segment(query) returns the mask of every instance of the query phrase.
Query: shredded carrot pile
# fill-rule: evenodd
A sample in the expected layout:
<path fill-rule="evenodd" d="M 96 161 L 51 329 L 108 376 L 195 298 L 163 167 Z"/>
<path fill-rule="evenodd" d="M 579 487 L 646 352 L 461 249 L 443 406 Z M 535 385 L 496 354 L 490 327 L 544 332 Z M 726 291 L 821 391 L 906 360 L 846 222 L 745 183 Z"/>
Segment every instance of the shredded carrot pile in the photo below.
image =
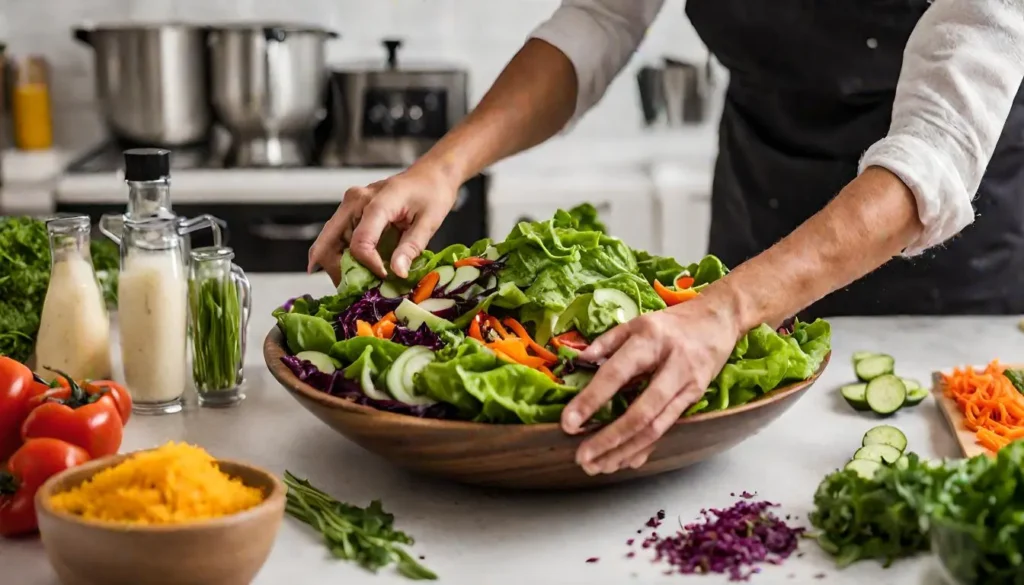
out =
<path fill-rule="evenodd" d="M 994 359 L 982 372 L 971 368 L 955 369 L 952 374 L 942 376 L 945 394 L 956 402 L 965 418 L 965 426 L 976 433 L 978 443 L 994 452 L 1018 439 L 1024 438 L 1024 397 L 1003 374 L 1006 368 Z"/>
<path fill-rule="evenodd" d="M 171 442 L 157 449 L 137 453 L 115 466 L 102 470 L 81 485 L 52 496 L 51 503 L 55 509 L 88 519 L 135 524 L 173 524 L 230 515 L 254 507 L 263 501 L 264 495 L 259 488 L 248 486 L 222 472 L 211 455 L 199 447 Z"/>

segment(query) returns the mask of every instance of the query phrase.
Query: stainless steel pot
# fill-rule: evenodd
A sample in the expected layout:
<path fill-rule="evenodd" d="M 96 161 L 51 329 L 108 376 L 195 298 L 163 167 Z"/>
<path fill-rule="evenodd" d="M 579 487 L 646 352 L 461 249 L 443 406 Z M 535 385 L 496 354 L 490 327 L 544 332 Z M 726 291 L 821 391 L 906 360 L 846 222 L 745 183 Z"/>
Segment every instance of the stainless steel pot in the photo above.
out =
<path fill-rule="evenodd" d="M 232 135 L 237 145 L 264 143 L 263 152 L 241 156 L 262 159 L 242 161 L 242 164 L 273 164 L 286 156 L 265 144 L 297 137 L 313 130 L 325 114 L 326 62 L 326 40 L 338 37 L 336 33 L 312 26 L 246 24 L 212 28 L 209 38 L 213 108 L 217 119 Z"/>
<path fill-rule="evenodd" d="M 212 114 L 208 96 L 208 78 L 205 49 L 205 31 L 202 27 L 180 24 L 156 24 L 152 25 L 107 25 L 94 28 L 75 28 L 74 37 L 93 48 L 95 57 L 96 91 L 106 123 L 117 137 L 133 142 L 157 146 L 179 146 L 198 142 L 206 138 L 212 124 Z"/>

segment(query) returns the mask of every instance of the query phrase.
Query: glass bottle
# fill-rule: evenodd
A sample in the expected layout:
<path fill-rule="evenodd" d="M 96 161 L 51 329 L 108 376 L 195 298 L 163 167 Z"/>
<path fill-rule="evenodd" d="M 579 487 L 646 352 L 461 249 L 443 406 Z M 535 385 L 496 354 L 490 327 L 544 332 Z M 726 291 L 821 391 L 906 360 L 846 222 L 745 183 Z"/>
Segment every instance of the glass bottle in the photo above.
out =
<path fill-rule="evenodd" d="M 200 222 L 185 227 L 174 214 L 163 212 L 124 220 L 120 237 L 114 237 L 120 247 L 121 265 L 118 290 L 118 305 L 122 358 L 126 385 L 133 398 L 133 410 L 142 414 L 160 414 L 178 412 L 182 409 L 186 378 L 187 327 L 188 323 L 186 267 L 181 257 L 183 237 L 189 232 L 208 226 Z"/>
<path fill-rule="evenodd" d="M 134 218 L 140 218 L 155 214 L 172 212 L 170 184 L 170 151 L 157 148 L 138 148 L 124 151 L 125 174 L 124 179 L 128 187 L 128 201 L 124 214 L 104 214 L 100 221 L 100 231 L 113 239 L 115 235 L 120 236 L 124 220 Z M 213 244 L 217 246 L 222 245 L 222 221 L 209 214 L 203 214 L 191 219 L 179 218 L 183 233 L 195 231 L 192 227 L 197 225 L 210 227 L 213 237 Z M 184 236 L 181 240 L 181 257 L 183 262 L 187 263 L 189 258 L 190 238 Z"/>
<path fill-rule="evenodd" d="M 200 405 L 216 407 L 235 405 L 245 398 L 242 388 L 246 337 L 251 306 L 251 291 L 249 282 L 243 270 L 232 262 L 235 253 L 229 247 L 211 246 L 192 250 L 189 280 L 189 307 L 192 354 L 192 374 Z"/>
<path fill-rule="evenodd" d="M 46 222 L 51 252 L 51 274 L 44 302 L 35 352 L 37 368 L 41 376 L 49 380 L 56 378 L 58 370 L 76 379 L 108 379 L 111 374 L 110 347 L 110 325 L 102 293 L 93 268 L 90 251 L 90 222 L 87 216 L 57 216 Z"/>
<path fill-rule="evenodd" d="M 53 147 L 53 130 L 49 76 L 49 66 L 44 57 L 31 55 L 15 61 L 13 68 L 14 76 L 11 90 L 14 138 L 15 146 L 22 150 L 44 150 Z"/>

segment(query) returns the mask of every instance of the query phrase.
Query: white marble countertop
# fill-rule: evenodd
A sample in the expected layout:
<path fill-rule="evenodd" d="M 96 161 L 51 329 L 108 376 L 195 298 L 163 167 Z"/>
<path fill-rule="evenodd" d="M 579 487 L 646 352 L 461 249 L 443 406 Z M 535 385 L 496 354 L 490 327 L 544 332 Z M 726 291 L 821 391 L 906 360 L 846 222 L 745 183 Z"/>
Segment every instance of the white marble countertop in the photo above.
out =
<path fill-rule="evenodd" d="M 254 310 L 247 352 L 247 400 L 230 411 L 189 408 L 182 414 L 159 417 L 132 417 L 122 451 L 151 447 L 171 439 L 199 444 L 218 456 L 247 460 L 282 474 L 286 468 L 341 499 L 361 506 L 378 497 L 396 517 L 397 526 L 418 539 L 413 551 L 448 584 L 498 584 L 621 585 L 625 583 L 677 583 L 681 576 L 666 576 L 642 554 L 628 560 L 626 543 L 656 510 L 665 509 L 670 523 L 695 519 L 701 508 L 731 504 L 730 492 L 751 491 L 782 505 L 782 512 L 804 518 L 810 510 L 813 491 L 822 477 L 848 460 L 864 432 L 879 421 L 849 409 L 834 390 L 851 379 L 850 354 L 863 348 L 893 354 L 900 375 L 926 381 L 932 371 L 969 363 L 984 364 L 996 356 L 1008 362 L 1024 354 L 1024 337 L 1017 328 L 1017 318 L 851 318 L 834 320 L 832 364 L 811 392 L 759 435 L 708 462 L 674 473 L 609 488 L 567 493 L 516 493 L 460 486 L 406 472 L 352 444 L 315 419 L 277 385 L 265 367 L 261 353 L 262 339 L 273 324 L 271 309 L 288 298 L 302 293 L 327 294 L 331 287 L 325 276 L 263 275 L 253 277 Z M 389 569 L 373 577 L 351 564 L 331 559 L 313 532 L 286 518 L 270 558 L 255 581 L 256 585 L 364 583 L 409 583 Z M 925 557 L 901 562 L 886 570 L 868 561 L 839 572 L 815 544 L 803 542 L 803 554 L 778 567 L 768 567 L 750 582 L 767 585 L 799 583 L 906 585 L 940 583 L 930 560 Z M 925 456 L 955 456 L 955 445 L 931 397 L 916 409 L 901 411 L 891 422 L 907 432 L 911 449 Z M 13 585 L 56 585 L 56 578 L 37 539 L 0 543 L 0 566 Z M 712 575 L 699 582 L 711 585 L 727 581 Z"/>

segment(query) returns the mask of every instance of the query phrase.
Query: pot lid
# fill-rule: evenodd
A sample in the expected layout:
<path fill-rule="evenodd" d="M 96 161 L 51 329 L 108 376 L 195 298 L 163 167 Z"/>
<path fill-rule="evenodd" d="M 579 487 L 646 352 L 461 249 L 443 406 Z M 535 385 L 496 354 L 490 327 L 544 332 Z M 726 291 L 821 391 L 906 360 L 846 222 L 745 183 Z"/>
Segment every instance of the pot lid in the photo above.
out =
<path fill-rule="evenodd" d="M 214 31 L 220 30 L 229 31 L 248 31 L 257 32 L 262 31 L 269 38 L 280 38 L 289 34 L 312 33 L 327 35 L 334 39 L 340 35 L 336 32 L 314 24 L 294 22 L 257 22 L 237 22 L 214 25 L 208 27 Z"/>
<path fill-rule="evenodd" d="M 466 69 L 450 63 L 444 63 L 416 61 L 407 61 L 399 57 L 398 53 L 403 41 L 396 39 L 387 39 L 381 42 L 387 52 L 384 59 L 365 60 L 351 62 L 338 66 L 331 66 L 332 71 L 339 74 L 377 72 L 418 73 L 454 73 L 461 74 L 465 73 Z"/>

